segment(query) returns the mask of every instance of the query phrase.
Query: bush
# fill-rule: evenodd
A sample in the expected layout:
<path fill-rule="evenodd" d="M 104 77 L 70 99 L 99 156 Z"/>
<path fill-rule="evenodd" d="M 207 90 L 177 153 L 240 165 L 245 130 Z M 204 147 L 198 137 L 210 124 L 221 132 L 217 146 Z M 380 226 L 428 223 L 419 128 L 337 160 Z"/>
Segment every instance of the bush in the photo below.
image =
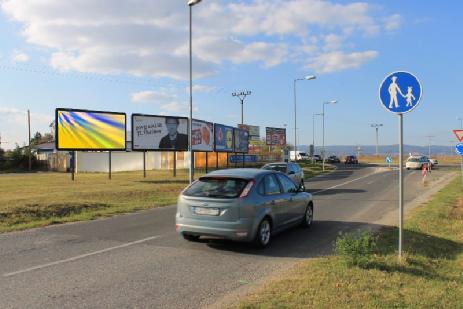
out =
<path fill-rule="evenodd" d="M 370 232 L 365 232 L 361 233 L 349 233 L 339 236 L 336 241 L 336 253 L 341 256 L 341 257 L 347 266 L 365 266 L 368 262 L 370 257 L 373 253 L 376 248 L 377 238 L 375 235 Z"/>

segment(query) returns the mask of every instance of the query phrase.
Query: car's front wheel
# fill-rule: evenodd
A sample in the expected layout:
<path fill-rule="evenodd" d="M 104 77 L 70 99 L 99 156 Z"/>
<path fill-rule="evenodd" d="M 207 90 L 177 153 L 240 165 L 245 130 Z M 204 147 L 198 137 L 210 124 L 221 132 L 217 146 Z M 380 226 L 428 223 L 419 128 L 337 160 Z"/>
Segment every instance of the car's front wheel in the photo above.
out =
<path fill-rule="evenodd" d="M 303 227 L 310 228 L 313 224 L 313 216 L 314 212 L 313 211 L 313 205 L 311 202 L 306 208 L 304 216 L 304 218 L 301 224 Z"/>
<path fill-rule="evenodd" d="M 260 223 L 257 230 L 255 241 L 256 245 L 261 248 L 264 248 L 268 246 L 270 242 L 271 238 L 271 226 L 270 222 L 268 218 L 264 218 Z"/>

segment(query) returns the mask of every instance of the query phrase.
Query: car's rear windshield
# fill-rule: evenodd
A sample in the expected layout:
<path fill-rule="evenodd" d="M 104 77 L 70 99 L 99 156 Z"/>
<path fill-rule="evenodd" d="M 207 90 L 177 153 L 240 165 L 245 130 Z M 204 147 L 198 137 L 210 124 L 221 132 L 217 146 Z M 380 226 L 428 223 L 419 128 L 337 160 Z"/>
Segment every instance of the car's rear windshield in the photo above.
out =
<path fill-rule="evenodd" d="M 300 152 L 299 155 L 302 156 L 307 156 L 307 153 Z"/>
<path fill-rule="evenodd" d="M 285 173 L 287 172 L 287 165 L 285 164 L 270 164 L 272 165 L 267 165 L 263 166 L 263 169 L 268 170 L 277 171 Z"/>
<path fill-rule="evenodd" d="M 419 159 L 417 158 L 410 158 L 409 157 L 408 162 L 419 162 Z"/>
<path fill-rule="evenodd" d="M 249 180 L 237 178 L 217 177 L 202 177 L 197 181 L 195 182 L 183 192 L 183 195 L 190 196 L 199 197 L 222 198 L 238 198 L 249 181 Z"/>

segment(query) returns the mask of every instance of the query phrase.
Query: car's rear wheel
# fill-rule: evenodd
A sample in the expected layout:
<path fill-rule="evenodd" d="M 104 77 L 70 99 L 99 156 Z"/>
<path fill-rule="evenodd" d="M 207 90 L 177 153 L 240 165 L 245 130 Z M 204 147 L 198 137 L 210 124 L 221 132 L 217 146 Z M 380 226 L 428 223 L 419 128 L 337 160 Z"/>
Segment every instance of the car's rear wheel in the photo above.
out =
<path fill-rule="evenodd" d="M 268 246 L 271 240 L 271 226 L 270 222 L 268 218 L 264 218 L 260 223 L 257 230 L 255 241 L 256 245 L 261 248 L 264 248 Z"/>
<path fill-rule="evenodd" d="M 192 241 L 198 241 L 200 237 L 199 235 L 193 235 L 185 233 L 182 234 L 182 235 L 185 240 Z"/>
<path fill-rule="evenodd" d="M 313 224 L 313 213 L 314 215 L 313 208 L 313 204 L 311 203 L 309 203 L 306 208 L 304 216 L 304 218 L 301 224 L 303 227 L 310 228 Z"/>

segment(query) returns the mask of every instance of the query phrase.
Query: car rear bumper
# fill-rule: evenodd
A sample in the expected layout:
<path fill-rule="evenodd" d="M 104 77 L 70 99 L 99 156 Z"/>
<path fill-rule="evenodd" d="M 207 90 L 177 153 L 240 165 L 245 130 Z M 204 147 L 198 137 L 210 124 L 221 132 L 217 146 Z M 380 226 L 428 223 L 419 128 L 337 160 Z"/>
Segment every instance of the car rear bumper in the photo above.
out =
<path fill-rule="evenodd" d="M 207 236 L 212 236 L 234 240 L 245 241 L 250 241 L 254 239 L 254 222 L 250 219 L 241 219 L 237 221 L 229 222 L 231 221 L 217 221 L 196 219 L 181 217 L 177 213 L 176 218 L 176 230 L 180 233 L 187 233 L 192 235 Z"/>

